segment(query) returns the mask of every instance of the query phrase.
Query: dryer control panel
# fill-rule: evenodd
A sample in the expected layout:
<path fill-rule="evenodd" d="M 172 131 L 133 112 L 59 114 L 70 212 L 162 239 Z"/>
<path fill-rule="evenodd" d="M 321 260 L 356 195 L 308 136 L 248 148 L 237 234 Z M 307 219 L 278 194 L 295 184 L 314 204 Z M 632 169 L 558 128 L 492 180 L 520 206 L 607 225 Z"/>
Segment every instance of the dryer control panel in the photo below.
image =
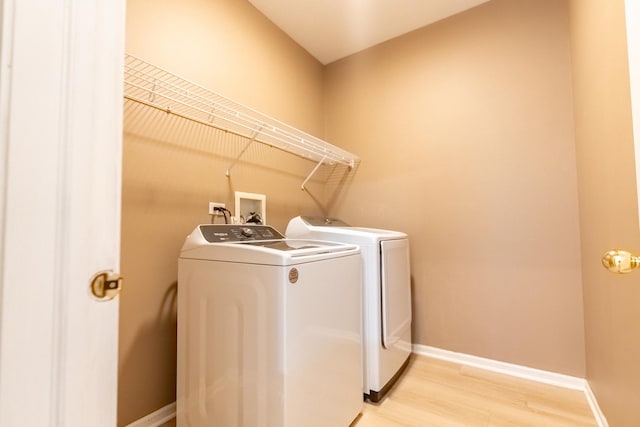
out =
<path fill-rule="evenodd" d="M 345 227 L 349 227 L 349 224 L 341 220 L 336 218 L 322 217 L 317 217 L 301 216 L 300 218 L 308 224 L 314 226 L 324 226 Z"/>
<path fill-rule="evenodd" d="M 265 240 L 277 240 L 284 239 L 284 236 L 271 226 L 263 225 L 250 225 L 246 224 L 240 225 L 220 224 L 199 225 L 200 231 L 205 239 L 210 243 L 223 242 L 235 242 Z"/>

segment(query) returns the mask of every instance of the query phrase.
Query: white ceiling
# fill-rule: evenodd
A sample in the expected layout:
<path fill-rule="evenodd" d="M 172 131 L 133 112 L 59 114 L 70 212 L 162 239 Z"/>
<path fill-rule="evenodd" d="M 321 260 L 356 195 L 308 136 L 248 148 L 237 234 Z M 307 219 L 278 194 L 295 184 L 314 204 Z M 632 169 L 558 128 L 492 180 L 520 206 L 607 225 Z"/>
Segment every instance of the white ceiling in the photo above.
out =
<path fill-rule="evenodd" d="M 327 64 L 354 53 L 411 31 L 483 3 L 489 0 L 248 0 L 262 13 L 323 64 Z"/>

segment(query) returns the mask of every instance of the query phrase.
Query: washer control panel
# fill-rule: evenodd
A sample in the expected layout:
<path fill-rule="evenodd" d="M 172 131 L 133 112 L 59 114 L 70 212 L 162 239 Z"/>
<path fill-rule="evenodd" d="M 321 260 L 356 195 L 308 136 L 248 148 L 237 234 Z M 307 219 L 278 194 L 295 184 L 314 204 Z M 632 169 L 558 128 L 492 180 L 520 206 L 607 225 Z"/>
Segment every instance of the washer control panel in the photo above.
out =
<path fill-rule="evenodd" d="M 275 240 L 284 239 L 284 236 L 271 226 L 263 225 L 254 225 L 244 224 L 240 225 L 222 224 L 208 224 L 199 226 L 200 231 L 205 239 L 210 243 L 223 242 L 235 242 L 265 240 Z"/>

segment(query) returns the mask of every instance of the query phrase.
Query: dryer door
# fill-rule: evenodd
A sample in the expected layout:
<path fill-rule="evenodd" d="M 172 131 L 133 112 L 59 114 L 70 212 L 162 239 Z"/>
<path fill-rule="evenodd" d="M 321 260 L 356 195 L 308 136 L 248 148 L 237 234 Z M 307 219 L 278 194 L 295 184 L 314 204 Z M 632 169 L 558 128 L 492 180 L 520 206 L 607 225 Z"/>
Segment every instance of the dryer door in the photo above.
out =
<path fill-rule="evenodd" d="M 381 257 L 381 287 L 382 309 L 382 343 L 385 348 L 389 348 L 401 338 L 411 326 L 411 300 L 410 277 L 409 246 L 408 239 L 382 241 L 380 245 Z"/>

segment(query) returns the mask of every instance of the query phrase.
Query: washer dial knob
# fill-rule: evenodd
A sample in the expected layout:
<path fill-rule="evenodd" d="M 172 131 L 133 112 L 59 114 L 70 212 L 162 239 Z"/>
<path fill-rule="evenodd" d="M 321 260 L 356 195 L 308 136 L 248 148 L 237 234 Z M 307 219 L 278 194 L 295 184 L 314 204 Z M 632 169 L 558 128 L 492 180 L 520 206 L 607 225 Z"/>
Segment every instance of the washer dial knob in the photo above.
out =
<path fill-rule="evenodd" d="M 255 235 L 255 231 L 251 228 L 247 227 L 243 227 L 241 230 L 242 235 L 245 237 L 252 237 Z"/>

